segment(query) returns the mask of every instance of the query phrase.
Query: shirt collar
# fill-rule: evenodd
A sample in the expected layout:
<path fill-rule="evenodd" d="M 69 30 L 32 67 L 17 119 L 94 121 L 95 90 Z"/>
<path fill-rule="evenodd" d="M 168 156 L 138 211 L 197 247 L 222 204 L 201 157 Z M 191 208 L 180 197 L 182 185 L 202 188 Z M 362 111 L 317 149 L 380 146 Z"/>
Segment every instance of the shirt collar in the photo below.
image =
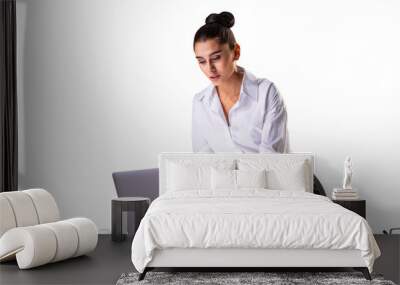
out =
<path fill-rule="evenodd" d="M 257 101 L 258 99 L 258 84 L 257 79 L 252 73 L 248 71 L 244 68 L 240 66 L 237 66 L 238 70 L 244 72 L 244 75 L 240 91 L 240 100 L 242 100 L 242 94 L 247 97 L 253 100 Z M 216 108 L 218 105 L 218 101 L 216 101 L 218 95 L 215 86 L 212 84 L 210 84 L 203 94 L 202 98 L 204 98 L 208 104 L 212 105 Z"/>

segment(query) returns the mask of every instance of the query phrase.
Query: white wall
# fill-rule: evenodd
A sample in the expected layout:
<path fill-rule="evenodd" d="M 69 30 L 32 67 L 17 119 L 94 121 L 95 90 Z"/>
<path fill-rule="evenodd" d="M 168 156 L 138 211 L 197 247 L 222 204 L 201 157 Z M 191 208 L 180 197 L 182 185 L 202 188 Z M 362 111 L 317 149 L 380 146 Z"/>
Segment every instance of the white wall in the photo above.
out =
<path fill-rule="evenodd" d="M 193 95 L 209 83 L 196 64 L 192 48 L 193 35 L 210 12 L 231 11 L 237 19 L 233 31 L 242 48 L 242 56 L 238 63 L 259 77 L 265 77 L 275 82 L 287 105 L 292 151 L 313 151 L 316 156 L 317 175 L 328 190 L 341 184 L 344 157 L 351 154 L 354 164 L 353 184 L 367 201 L 367 218 L 375 232 L 400 225 L 400 182 L 397 171 L 400 160 L 400 115 L 397 111 L 400 92 L 400 41 L 397 35 L 400 28 L 399 1 L 315 1 L 180 1 L 34 0 L 17 0 L 18 32 L 18 72 L 20 160 L 20 188 L 42 187 L 52 192 L 57 199 L 64 217 L 85 216 L 92 218 L 104 233 L 110 230 L 110 200 L 115 194 L 111 176 L 112 171 L 157 167 L 157 153 L 164 151 L 191 151 L 191 103 Z"/>

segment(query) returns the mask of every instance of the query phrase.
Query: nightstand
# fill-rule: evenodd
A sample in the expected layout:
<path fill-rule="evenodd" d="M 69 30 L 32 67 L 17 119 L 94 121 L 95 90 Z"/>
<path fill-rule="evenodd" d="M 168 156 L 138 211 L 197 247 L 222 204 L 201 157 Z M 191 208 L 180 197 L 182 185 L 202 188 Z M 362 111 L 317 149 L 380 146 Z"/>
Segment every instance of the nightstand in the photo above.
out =
<path fill-rule="evenodd" d="M 121 241 L 125 240 L 125 235 L 122 234 L 122 212 L 127 211 L 133 211 L 135 216 L 135 221 L 127 221 L 130 222 L 134 222 L 135 226 L 135 233 L 138 228 L 141 220 L 144 216 L 150 204 L 150 198 L 142 197 L 121 197 L 112 199 L 112 241 Z"/>
<path fill-rule="evenodd" d="M 364 218 L 366 218 L 366 200 L 332 200 L 333 202 L 338 204 L 345 208 L 350 210 L 356 213 Z"/>

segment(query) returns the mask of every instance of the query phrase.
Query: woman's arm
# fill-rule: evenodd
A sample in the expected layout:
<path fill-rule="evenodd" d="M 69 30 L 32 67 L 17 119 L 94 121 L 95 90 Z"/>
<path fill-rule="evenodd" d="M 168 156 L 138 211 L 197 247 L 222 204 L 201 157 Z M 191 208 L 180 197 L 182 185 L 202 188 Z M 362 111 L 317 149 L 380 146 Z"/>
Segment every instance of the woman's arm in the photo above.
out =
<path fill-rule="evenodd" d="M 202 114 L 199 111 L 199 107 L 200 102 L 194 98 L 193 102 L 192 111 L 192 146 L 193 152 L 214 152 L 208 144 L 206 140 L 202 135 L 203 131 L 202 121 L 204 121 L 204 118 L 202 118 Z"/>
<path fill-rule="evenodd" d="M 263 152 L 284 153 L 289 152 L 289 145 L 287 125 L 287 116 L 286 107 L 283 100 L 274 84 L 272 83 L 267 92 L 265 117 L 262 132 L 261 142 L 259 146 L 259 153 Z"/>

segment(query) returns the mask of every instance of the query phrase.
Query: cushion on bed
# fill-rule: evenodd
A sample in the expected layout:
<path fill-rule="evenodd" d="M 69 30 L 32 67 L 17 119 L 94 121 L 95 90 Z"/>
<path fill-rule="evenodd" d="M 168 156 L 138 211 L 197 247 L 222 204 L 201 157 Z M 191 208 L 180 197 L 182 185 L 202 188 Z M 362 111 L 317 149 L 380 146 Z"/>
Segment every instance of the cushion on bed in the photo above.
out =
<path fill-rule="evenodd" d="M 260 169 L 243 170 L 217 169 L 213 168 L 211 170 L 211 189 L 214 190 L 239 190 L 243 188 L 267 188 L 266 173 L 265 169 L 259 170 Z"/>
<path fill-rule="evenodd" d="M 168 161 L 167 168 L 167 191 L 180 191 L 198 189 L 211 189 L 211 168 L 218 169 L 235 169 L 235 160 L 227 160 L 223 159 L 219 160 L 197 159 L 198 160 L 188 159 L 178 159 L 174 160 Z"/>
<path fill-rule="evenodd" d="M 252 159 L 242 158 L 237 161 L 239 171 L 242 170 L 267 169 L 267 189 L 282 190 L 303 191 L 312 192 L 312 187 L 310 179 L 310 162 L 307 160 L 279 159 L 281 160 L 265 159 Z"/>
<path fill-rule="evenodd" d="M 237 187 L 238 189 L 243 188 L 267 188 L 267 173 L 265 169 L 257 170 L 259 169 L 255 170 L 236 170 L 237 180 Z"/>
<path fill-rule="evenodd" d="M 211 190 L 228 189 L 235 189 L 236 187 L 236 171 L 231 169 L 217 169 L 213 167 L 214 168 L 211 168 Z"/>

